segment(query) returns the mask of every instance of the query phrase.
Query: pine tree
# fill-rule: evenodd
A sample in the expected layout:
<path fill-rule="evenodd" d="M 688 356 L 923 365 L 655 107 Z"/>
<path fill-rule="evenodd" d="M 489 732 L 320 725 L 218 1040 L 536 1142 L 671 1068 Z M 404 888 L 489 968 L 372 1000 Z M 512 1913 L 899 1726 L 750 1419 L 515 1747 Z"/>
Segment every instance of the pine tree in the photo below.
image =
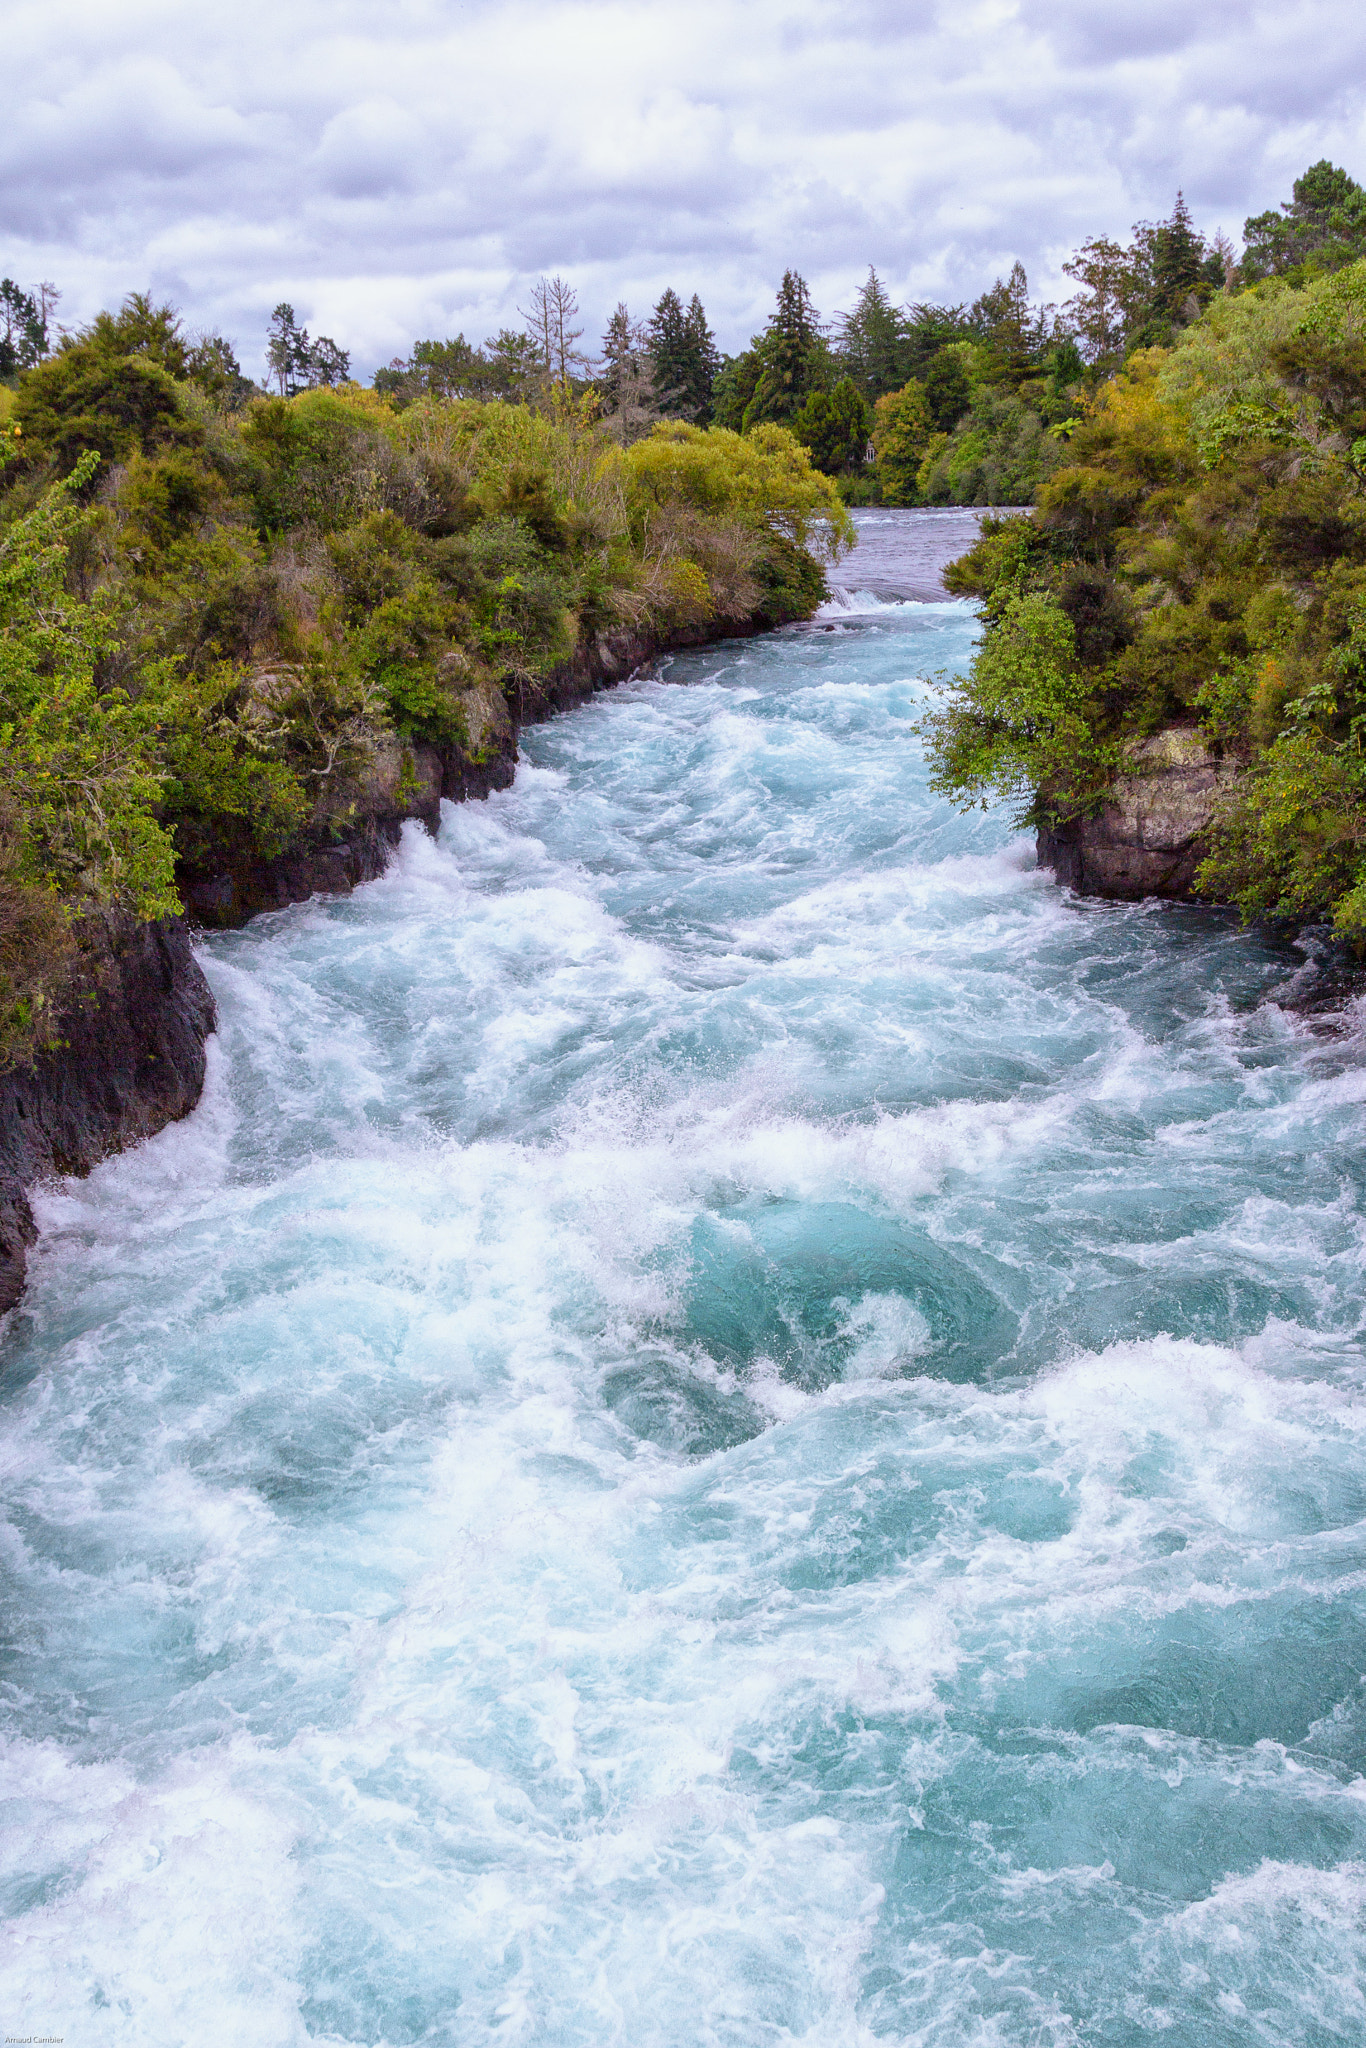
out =
<path fill-rule="evenodd" d="M 771 373 L 778 387 L 791 398 L 790 410 L 796 410 L 808 385 L 811 358 L 820 340 L 819 319 L 806 282 L 799 273 L 790 269 L 785 272 L 778 292 L 776 309 L 770 320 L 769 331 L 772 344 L 769 359 Z"/>
<path fill-rule="evenodd" d="M 825 388 L 829 380 L 829 354 L 807 284 L 800 274 L 790 269 L 785 272 L 777 297 L 777 305 L 757 350 L 762 362 L 761 375 L 744 415 L 744 430 L 762 421 L 790 422 L 812 390 Z"/>
<path fill-rule="evenodd" d="M 270 322 L 267 357 L 270 372 L 277 382 L 281 396 L 291 397 L 307 383 L 311 348 L 308 332 L 298 326 L 293 305 L 282 301 L 273 311 Z"/>
<path fill-rule="evenodd" d="M 42 286 L 42 300 L 20 288 L 10 277 L 0 281 L 0 379 L 8 379 L 22 369 L 31 367 L 47 355 L 47 295 L 58 296 L 52 286 Z"/>
<path fill-rule="evenodd" d="M 694 292 L 685 317 L 684 329 L 687 352 L 687 375 L 685 397 L 688 417 L 696 424 L 705 425 L 711 418 L 713 388 L 721 365 L 721 357 L 699 296 Z"/>
<path fill-rule="evenodd" d="M 679 295 L 671 288 L 666 288 L 654 308 L 648 331 L 649 345 L 654 367 L 653 382 L 657 404 L 662 413 L 674 417 L 683 416 L 688 394 L 689 351 L 685 313 Z"/>
<path fill-rule="evenodd" d="M 1007 278 L 997 280 L 991 289 L 975 302 L 970 316 L 978 332 L 999 360 L 1009 377 L 1019 379 L 1029 371 L 1038 349 L 1040 321 L 1032 313 L 1029 301 L 1027 274 L 1023 265 L 1016 259 Z"/>
<path fill-rule="evenodd" d="M 654 364 L 654 390 L 660 412 L 703 425 L 711 418 L 713 387 L 722 362 L 699 297 L 694 292 L 686 312 L 677 291 L 667 287 L 654 308 L 648 331 L 650 353 Z"/>
<path fill-rule="evenodd" d="M 1196 231 L 1183 195 L 1179 190 L 1171 217 L 1155 229 L 1152 245 L 1154 310 L 1174 322 L 1184 322 L 1198 313 L 1205 252 L 1204 240 Z"/>
<path fill-rule="evenodd" d="M 1366 254 L 1366 191 L 1345 171 L 1323 158 L 1293 182 L 1292 200 L 1244 222 L 1245 251 L 1241 268 L 1245 278 L 1250 280 L 1281 273 L 1304 262 L 1315 272 L 1336 270 Z"/>
<path fill-rule="evenodd" d="M 863 395 L 873 401 L 905 382 L 903 325 L 874 268 L 870 268 L 867 281 L 860 291 L 853 312 L 840 318 L 836 353 L 842 367 Z"/>

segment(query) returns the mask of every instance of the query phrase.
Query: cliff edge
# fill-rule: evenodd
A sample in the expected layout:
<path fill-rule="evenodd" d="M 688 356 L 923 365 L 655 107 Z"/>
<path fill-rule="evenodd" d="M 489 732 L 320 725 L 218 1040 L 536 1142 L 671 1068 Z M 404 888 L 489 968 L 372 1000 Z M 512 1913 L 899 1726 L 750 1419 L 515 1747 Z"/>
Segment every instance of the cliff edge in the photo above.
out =
<path fill-rule="evenodd" d="M 56 1047 L 0 1075 L 0 1311 L 14 1306 L 23 1288 L 27 1251 L 37 1234 L 25 1188 L 52 1174 L 86 1173 L 103 1158 L 154 1133 L 193 1108 L 203 1088 L 206 1041 L 217 1020 L 211 992 L 191 949 L 189 931 L 180 919 L 147 926 L 126 917 L 92 918 L 82 938 L 87 967 L 85 992 L 62 1013 Z"/>
<path fill-rule="evenodd" d="M 1037 852 L 1040 865 L 1051 867 L 1058 880 L 1079 894 L 1121 900 L 1152 898 L 1191 899 L 1196 870 L 1206 851 L 1205 838 L 1216 801 L 1235 773 L 1235 765 L 1213 755 L 1195 728 L 1172 727 L 1139 744 L 1130 752 L 1131 770 L 1117 782 L 1110 798 L 1094 818 L 1071 821 L 1038 831 Z"/>

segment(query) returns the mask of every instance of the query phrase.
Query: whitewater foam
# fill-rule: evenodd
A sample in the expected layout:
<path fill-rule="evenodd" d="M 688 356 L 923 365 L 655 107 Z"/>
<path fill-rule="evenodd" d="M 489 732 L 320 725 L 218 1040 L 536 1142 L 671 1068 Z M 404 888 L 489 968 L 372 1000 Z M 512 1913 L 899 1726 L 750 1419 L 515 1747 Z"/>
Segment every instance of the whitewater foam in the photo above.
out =
<path fill-rule="evenodd" d="M 802 629 L 689 656 L 530 735 L 514 789 L 445 813 L 439 842 L 410 831 L 387 875 L 343 903 L 301 905 L 204 945 L 222 1021 L 201 1110 L 148 1145 L 43 1195 L 31 1293 L 6 1328 L 3 1557 L 14 1623 L 0 1782 L 8 1807 L 6 2025 L 104 2043 L 623 2043 L 992 2044 L 1356 2040 L 1366 1894 L 1366 1388 L 1361 1347 L 1361 1080 L 1351 1048 L 1276 1005 L 1301 957 L 1208 911 L 1080 906 L 1054 888 L 1001 819 L 955 816 L 929 796 L 913 732 L 924 675 L 971 641 L 963 607 L 900 605 L 840 635 Z"/>

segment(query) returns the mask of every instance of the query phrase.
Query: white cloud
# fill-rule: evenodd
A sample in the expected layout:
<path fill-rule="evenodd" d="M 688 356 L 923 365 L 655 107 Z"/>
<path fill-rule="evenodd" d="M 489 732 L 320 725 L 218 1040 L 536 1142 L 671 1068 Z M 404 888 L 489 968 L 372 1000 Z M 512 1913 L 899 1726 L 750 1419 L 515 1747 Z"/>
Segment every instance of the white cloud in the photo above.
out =
<path fill-rule="evenodd" d="M 480 335 L 507 321 L 538 271 L 561 270 L 577 283 L 593 331 L 619 296 L 644 311 L 666 284 L 701 293 L 726 346 L 740 345 L 765 314 L 783 266 L 796 263 L 827 310 L 847 301 L 871 261 L 900 297 L 972 297 L 1018 254 L 1040 290 L 1057 293 L 1061 259 L 1082 237 L 1167 213 L 1179 184 L 1202 225 L 1236 232 L 1244 216 L 1287 195 L 1294 174 L 1325 153 L 1366 176 L 1366 15 L 1343 0 L 1260 7 L 1243 0 L 1155 0 L 1121 9 L 1086 0 L 643 0 L 520 0 L 503 7 L 472 0 L 212 0 L 192 12 L 167 0 L 46 0 L 7 11 L 9 111 L 0 143 L 0 267 L 24 281 L 56 277 L 75 320 L 143 284 L 176 298 L 192 325 L 222 325 L 255 370 L 271 305 L 286 296 L 315 331 L 331 332 L 369 366 L 427 332 Z"/>

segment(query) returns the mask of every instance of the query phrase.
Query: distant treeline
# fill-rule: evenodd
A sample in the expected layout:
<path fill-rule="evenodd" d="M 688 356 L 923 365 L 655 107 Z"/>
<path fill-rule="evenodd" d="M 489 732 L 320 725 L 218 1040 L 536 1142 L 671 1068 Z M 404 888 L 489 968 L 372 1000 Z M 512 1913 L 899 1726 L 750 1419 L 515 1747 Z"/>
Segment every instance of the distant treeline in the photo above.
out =
<path fill-rule="evenodd" d="M 548 380 L 595 395 L 628 444 L 664 416 L 747 431 L 762 421 L 788 426 L 852 503 L 1032 503 L 1045 477 L 1058 467 L 1080 403 L 1139 349 L 1170 346 L 1220 291 L 1238 292 L 1274 275 L 1305 279 L 1341 268 L 1366 252 L 1366 190 L 1325 159 L 1296 180 L 1290 201 L 1245 221 L 1242 258 L 1225 238 L 1205 239 L 1179 193 L 1169 219 L 1135 224 L 1128 244 L 1092 236 L 1063 267 L 1078 289 L 1062 307 L 1033 304 L 1021 262 L 971 303 L 894 305 L 874 268 L 851 309 L 824 322 L 800 273 L 786 271 L 765 329 L 734 357 L 720 355 L 701 301 L 667 289 L 645 321 L 619 303 L 594 354 L 584 348 L 575 291 L 561 276 L 538 281 L 521 330 L 505 329 L 478 348 L 463 337 L 423 341 L 377 374 L 374 386 L 400 408 L 422 395 L 535 401 Z"/>
<path fill-rule="evenodd" d="M 505 328 L 479 345 L 463 336 L 425 339 L 375 374 L 372 387 L 399 412 L 422 397 L 550 405 L 556 391 L 591 401 L 624 446 L 642 437 L 662 417 L 747 432 L 763 421 L 788 427 L 851 503 L 1033 503 L 1045 478 L 1059 466 L 1078 405 L 1138 349 L 1170 346 L 1221 290 L 1237 293 L 1273 275 L 1305 280 L 1340 268 L 1366 253 L 1366 189 L 1325 159 L 1295 181 L 1291 200 L 1245 221 L 1242 257 L 1224 237 L 1205 239 L 1180 194 L 1166 221 L 1136 223 L 1128 243 L 1092 236 L 1063 267 L 1078 289 L 1062 307 L 1031 303 L 1026 269 L 1019 261 L 972 303 L 894 305 L 874 268 L 850 309 L 823 320 L 800 273 L 787 270 L 766 327 L 735 357 L 720 353 L 700 298 L 666 290 L 645 320 L 618 303 L 595 350 L 587 347 L 575 289 L 561 276 L 537 280 L 518 328 Z M 350 378 L 350 353 L 327 335 L 312 340 L 287 302 L 272 313 L 264 386 L 245 377 L 229 342 L 213 334 L 189 349 L 190 373 L 217 397 L 239 405 L 261 388 L 287 398 L 305 389 L 339 387 Z M 0 283 L 0 379 L 8 380 L 49 353 L 54 286 L 29 294 L 7 279 Z"/>

